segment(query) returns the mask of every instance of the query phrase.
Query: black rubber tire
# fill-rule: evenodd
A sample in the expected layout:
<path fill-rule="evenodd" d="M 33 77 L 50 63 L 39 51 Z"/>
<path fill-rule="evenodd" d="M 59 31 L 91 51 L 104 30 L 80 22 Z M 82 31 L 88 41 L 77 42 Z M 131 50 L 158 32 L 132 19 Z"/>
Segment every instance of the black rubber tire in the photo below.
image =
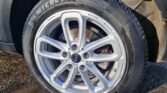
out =
<path fill-rule="evenodd" d="M 35 63 L 33 47 L 34 39 L 38 28 L 45 19 L 56 12 L 59 11 L 67 9 L 80 9 L 95 13 L 96 14 L 107 20 L 117 31 L 123 42 L 126 50 L 127 60 L 127 65 L 126 72 L 124 75 L 124 77 L 119 84 L 115 89 L 110 92 L 115 93 L 133 93 L 133 92 L 138 85 L 140 81 L 143 74 L 144 66 L 146 60 L 145 59 L 147 52 L 144 33 L 138 21 L 131 11 L 120 1 L 118 0 L 45 0 L 41 0 L 35 7 L 31 12 L 25 24 L 23 35 L 23 50 L 25 58 L 29 68 L 33 74 L 42 85 L 51 92 L 55 93 L 59 92 L 58 91 L 48 84 L 39 71 Z"/>

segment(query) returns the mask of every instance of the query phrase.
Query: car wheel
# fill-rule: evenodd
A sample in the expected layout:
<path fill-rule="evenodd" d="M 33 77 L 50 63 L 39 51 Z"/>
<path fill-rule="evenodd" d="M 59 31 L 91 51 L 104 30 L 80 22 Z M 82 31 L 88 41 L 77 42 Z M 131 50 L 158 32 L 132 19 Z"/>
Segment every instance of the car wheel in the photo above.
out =
<path fill-rule="evenodd" d="M 40 1 L 35 7 L 30 14 L 25 24 L 23 36 L 23 49 L 25 58 L 29 68 L 34 75 L 43 86 L 51 92 L 80 93 L 106 93 L 110 92 L 115 93 L 115 92 L 122 93 L 129 93 L 133 92 L 139 83 L 141 79 L 143 72 L 145 60 L 145 55 L 147 54 L 145 41 L 145 37 L 142 29 L 139 23 L 136 18 L 126 6 L 122 2 L 115 0 L 104 1 L 102 0 L 49 0 L 45 1 Z"/>

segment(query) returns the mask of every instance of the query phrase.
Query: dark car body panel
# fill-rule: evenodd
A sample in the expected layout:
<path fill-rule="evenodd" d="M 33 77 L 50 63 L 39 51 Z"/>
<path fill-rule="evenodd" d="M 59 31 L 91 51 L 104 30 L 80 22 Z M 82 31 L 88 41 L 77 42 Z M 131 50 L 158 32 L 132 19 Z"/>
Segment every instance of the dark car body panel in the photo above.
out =
<path fill-rule="evenodd" d="M 10 17 L 12 2 L 12 0 L 0 0 L 0 50 L 7 51 L 15 51 L 15 49 L 12 38 L 10 26 Z"/>
<path fill-rule="evenodd" d="M 11 26 L 10 22 L 11 18 L 10 20 L 12 5 L 14 0 L 0 0 L 0 51 L 4 51 L 17 52 L 16 49 L 16 48 L 13 41 L 14 41 L 12 34 L 13 33 L 15 32 L 11 30 Z M 165 17 L 163 18 L 167 18 L 167 0 L 155 0 L 158 6 L 161 11 L 163 16 Z M 164 56 L 162 60 L 166 60 L 167 62 L 167 48 L 166 46 L 166 51 L 163 52 L 165 52 Z"/>

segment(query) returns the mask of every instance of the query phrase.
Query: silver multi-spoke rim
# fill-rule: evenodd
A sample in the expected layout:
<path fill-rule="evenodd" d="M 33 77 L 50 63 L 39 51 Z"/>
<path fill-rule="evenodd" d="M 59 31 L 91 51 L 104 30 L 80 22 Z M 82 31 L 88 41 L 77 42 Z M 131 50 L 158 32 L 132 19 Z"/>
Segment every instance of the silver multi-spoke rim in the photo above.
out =
<path fill-rule="evenodd" d="M 80 92 L 85 93 L 89 92 L 92 93 L 103 93 L 108 92 L 114 89 L 120 82 L 125 72 L 126 66 L 126 55 L 124 46 L 122 41 L 115 29 L 105 20 L 97 15 L 93 13 L 83 10 L 72 9 L 70 10 L 65 10 L 54 14 L 47 18 L 42 24 L 39 28 L 36 34 L 34 44 L 34 54 L 36 63 L 39 70 L 48 83 L 56 89 L 61 92 L 72 93 L 76 93 Z M 98 39 L 88 43 L 87 40 L 87 22 L 94 24 L 104 31 L 106 35 Z M 47 30 L 50 28 L 58 26 L 61 25 L 62 29 L 62 33 L 64 37 L 65 42 L 60 41 L 53 38 L 49 35 L 56 30 Z M 112 53 L 105 54 L 101 54 L 95 53 L 95 49 L 96 50 L 107 45 L 112 46 Z M 73 37 L 69 23 L 71 21 L 75 21 L 78 23 L 77 34 L 77 38 Z M 100 69 L 96 65 L 103 64 L 112 65 L 107 72 L 109 74 L 102 73 Z M 47 51 L 47 44 L 59 50 L 58 52 L 52 51 Z M 79 83 L 77 82 L 76 77 L 80 77 L 83 82 Z M 59 63 L 59 64 L 56 68 L 52 65 Z M 93 75 L 93 79 L 90 79 L 90 72 L 92 77 Z M 65 79 L 61 79 L 64 75 Z M 54 62 L 50 60 L 55 60 Z"/>

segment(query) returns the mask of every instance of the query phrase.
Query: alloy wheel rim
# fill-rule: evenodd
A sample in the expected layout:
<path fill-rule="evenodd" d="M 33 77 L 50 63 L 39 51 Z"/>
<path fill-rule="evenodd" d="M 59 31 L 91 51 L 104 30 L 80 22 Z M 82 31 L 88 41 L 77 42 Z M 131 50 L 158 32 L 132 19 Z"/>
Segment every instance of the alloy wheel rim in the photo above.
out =
<path fill-rule="evenodd" d="M 66 10 L 58 12 L 52 15 L 45 20 L 39 28 L 36 34 L 34 44 L 34 54 L 36 63 L 39 70 L 48 83 L 56 89 L 61 92 L 69 92 L 76 93 L 80 92 L 84 93 L 86 92 L 97 93 L 108 92 L 112 90 L 119 84 L 125 73 L 126 65 L 126 55 L 124 46 L 122 41 L 115 29 L 105 20 L 97 15 L 93 13 L 84 10 L 70 9 L 71 10 Z M 97 40 L 87 43 L 87 22 L 94 24 L 103 30 L 106 35 Z M 48 31 L 48 28 L 56 27 L 59 25 L 61 25 L 63 35 L 64 35 L 65 42 L 64 42 L 51 38 L 50 35 L 54 30 Z M 112 54 L 98 54 L 94 51 L 106 45 L 110 45 L 112 48 Z M 74 38 L 71 33 L 72 33 L 70 28 L 69 21 L 73 21 L 77 22 L 77 38 Z M 101 72 L 97 66 L 97 64 L 101 64 L 103 63 L 108 65 L 112 65 L 109 70 L 108 75 Z M 58 52 L 54 53 L 54 51 L 47 51 L 47 45 L 50 45 L 55 48 L 59 50 Z M 59 62 L 59 66 L 53 68 L 53 62 L 49 59 L 59 60 L 54 62 Z M 75 80 L 77 76 L 81 78 L 82 83 L 77 83 Z M 92 73 L 96 79 L 95 81 L 91 79 L 88 73 Z M 61 79 L 62 74 L 66 71 L 68 73 L 64 75 L 64 80 Z"/>

